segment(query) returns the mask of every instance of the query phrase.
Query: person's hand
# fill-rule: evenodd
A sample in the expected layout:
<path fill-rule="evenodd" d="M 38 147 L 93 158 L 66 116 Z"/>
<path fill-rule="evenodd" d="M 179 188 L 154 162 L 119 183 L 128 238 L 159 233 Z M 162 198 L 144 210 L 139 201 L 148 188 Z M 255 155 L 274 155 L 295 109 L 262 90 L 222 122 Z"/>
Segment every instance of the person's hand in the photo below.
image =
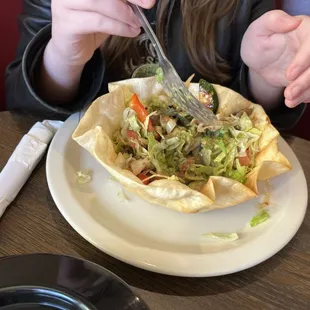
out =
<path fill-rule="evenodd" d="M 310 17 L 304 16 L 293 17 L 282 11 L 270 11 L 259 18 L 250 25 L 244 36 L 241 49 L 241 56 L 246 65 L 260 76 L 269 84 L 274 87 L 281 87 L 285 88 L 286 106 L 293 107 L 303 102 L 310 102 Z"/>
<path fill-rule="evenodd" d="M 303 102 L 306 103 L 310 103 L 310 16 L 299 16 L 303 22 L 300 25 L 291 35 L 296 42 L 299 47 L 297 52 L 292 62 L 287 71 L 287 78 L 290 82 L 288 86 L 285 91 L 286 105 L 290 107 L 294 107 Z"/>
<path fill-rule="evenodd" d="M 140 25 L 137 18 L 126 1 L 120 0 L 51 0 L 52 20 L 52 38 L 49 43 L 50 47 L 57 56 L 62 58 L 64 62 L 73 66 L 77 66 L 84 65 L 92 56 L 95 50 L 107 39 L 109 35 L 114 35 L 126 37 L 136 37 L 140 32 Z M 144 8 L 151 8 L 154 4 L 156 0 L 129 0 L 129 2 L 136 4 Z"/>

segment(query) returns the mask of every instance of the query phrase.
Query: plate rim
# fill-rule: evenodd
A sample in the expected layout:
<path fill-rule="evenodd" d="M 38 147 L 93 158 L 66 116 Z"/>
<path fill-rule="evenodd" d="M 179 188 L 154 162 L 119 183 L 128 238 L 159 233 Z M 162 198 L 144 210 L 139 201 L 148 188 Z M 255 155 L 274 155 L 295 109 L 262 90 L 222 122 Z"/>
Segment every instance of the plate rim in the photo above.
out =
<path fill-rule="evenodd" d="M 174 276 L 185 277 L 210 277 L 221 276 L 238 272 L 251 268 L 265 261 L 283 249 L 293 238 L 301 227 L 307 210 L 308 202 L 308 192 L 307 181 L 302 167 L 297 157 L 287 142 L 280 136 L 280 138 L 292 154 L 300 172 L 303 184 L 303 189 L 304 193 L 302 198 L 303 200 L 302 210 L 296 218 L 295 226 L 277 246 L 273 246 L 273 250 L 269 251 L 267 255 L 260 255 L 260 259 L 255 259 L 242 265 L 237 268 L 229 268 L 227 270 L 212 272 L 191 271 L 182 266 L 175 270 L 176 262 L 174 264 L 174 271 L 164 266 L 156 265 L 145 260 L 137 259 L 130 257 L 125 257 L 121 253 L 117 253 L 109 248 L 98 243 L 98 238 L 96 235 L 96 240 L 84 229 L 85 225 L 80 225 L 75 222 L 74 217 L 66 208 L 62 206 L 61 198 L 57 192 L 57 184 L 55 187 L 52 181 L 55 176 L 54 172 L 52 168 L 53 148 L 58 143 L 63 144 L 63 150 L 64 152 L 68 139 L 61 139 L 62 130 L 67 126 L 70 132 L 70 139 L 72 133 L 75 128 L 69 122 L 78 122 L 78 113 L 70 116 L 65 122 L 62 128 L 56 134 L 49 148 L 46 161 L 46 174 L 48 186 L 53 199 L 58 209 L 62 215 L 74 230 L 90 243 L 103 252 L 121 261 L 139 268 L 153 272 Z M 122 244 L 119 247 L 123 246 L 130 251 L 138 250 L 143 252 L 162 253 L 168 253 L 173 257 L 176 253 L 169 252 L 150 248 L 146 248 L 128 243 L 125 239 L 115 235 L 106 228 L 96 223 L 91 224 L 99 226 L 104 230 L 109 241 L 116 240 Z M 213 256 L 214 253 L 195 254 L 189 253 L 182 254 L 192 258 Z M 230 250 L 233 251 L 238 251 L 238 247 Z M 193 265 L 192 263 L 185 266 L 187 267 Z M 257 238 L 259 239 L 265 236 L 263 235 Z M 82 221 L 86 219 L 78 219 Z M 197 258 L 196 264 L 199 260 Z M 67 200 L 69 195 L 66 196 Z M 258 240 L 253 240 L 257 242 Z"/>

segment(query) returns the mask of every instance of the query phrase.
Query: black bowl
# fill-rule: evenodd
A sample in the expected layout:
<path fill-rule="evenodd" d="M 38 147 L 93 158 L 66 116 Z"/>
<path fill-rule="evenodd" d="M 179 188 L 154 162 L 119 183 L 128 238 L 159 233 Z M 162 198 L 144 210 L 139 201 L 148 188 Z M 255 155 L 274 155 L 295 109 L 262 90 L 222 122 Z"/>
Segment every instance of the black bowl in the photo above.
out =
<path fill-rule="evenodd" d="M 32 254 L 28 255 L 13 256 L 0 259 L 0 309 L 10 310 L 13 309 L 58 309 L 95 310 L 99 309 L 110 310 L 149 310 L 149 308 L 141 298 L 122 280 L 111 272 L 100 266 L 85 260 L 65 256 L 46 254 Z"/>

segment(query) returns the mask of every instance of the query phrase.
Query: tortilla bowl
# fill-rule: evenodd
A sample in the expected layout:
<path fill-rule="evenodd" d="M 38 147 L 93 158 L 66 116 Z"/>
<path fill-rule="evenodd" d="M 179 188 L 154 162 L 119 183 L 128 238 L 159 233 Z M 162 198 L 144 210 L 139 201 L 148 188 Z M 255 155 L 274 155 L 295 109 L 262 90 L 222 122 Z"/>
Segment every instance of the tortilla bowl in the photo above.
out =
<path fill-rule="evenodd" d="M 219 117 L 225 117 L 246 109 L 252 109 L 250 117 L 255 127 L 262 131 L 258 144 L 259 151 L 255 158 L 255 166 L 247 176 L 246 184 L 225 177 L 217 176 L 211 176 L 200 189 L 200 191 L 194 190 L 176 180 L 166 179 L 157 180 L 146 185 L 129 170 L 121 169 L 117 163 L 117 156 L 112 139 L 113 133 L 119 129 L 121 125 L 122 114 L 128 101 L 135 92 L 141 100 L 148 100 L 154 95 L 164 95 L 163 87 L 157 82 L 155 77 L 126 80 L 109 84 L 109 93 L 102 96 L 95 100 L 90 106 L 81 120 L 72 137 L 78 144 L 92 154 L 101 165 L 127 189 L 148 201 L 180 212 L 189 213 L 194 213 L 229 207 L 243 202 L 258 196 L 257 181 L 268 180 L 292 169 L 290 163 L 278 149 L 278 141 L 279 133 L 272 125 L 268 117 L 261 106 L 254 104 L 230 89 L 217 85 L 213 85 L 218 95 L 219 105 L 217 113 Z M 192 83 L 188 88 L 198 99 L 199 85 Z"/>

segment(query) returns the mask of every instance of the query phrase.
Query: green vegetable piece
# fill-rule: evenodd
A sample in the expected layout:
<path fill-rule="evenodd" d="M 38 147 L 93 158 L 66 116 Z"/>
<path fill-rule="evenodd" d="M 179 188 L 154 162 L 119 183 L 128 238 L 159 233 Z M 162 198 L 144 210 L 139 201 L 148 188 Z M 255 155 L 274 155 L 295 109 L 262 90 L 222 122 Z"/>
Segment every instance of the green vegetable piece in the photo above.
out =
<path fill-rule="evenodd" d="M 250 224 L 251 227 L 255 227 L 269 219 L 270 217 L 269 213 L 265 210 L 263 210 L 261 211 L 251 219 Z"/>
<path fill-rule="evenodd" d="M 209 130 L 208 130 L 206 134 L 208 134 L 206 135 L 212 138 L 218 137 L 220 138 L 224 137 L 224 136 L 227 131 L 227 129 L 223 128 L 221 128 L 221 129 L 213 131 Z"/>
<path fill-rule="evenodd" d="M 192 121 L 193 117 L 189 115 L 185 115 L 187 114 L 183 112 L 179 112 L 181 113 L 176 114 L 176 118 L 182 126 L 189 126 L 191 121 Z"/>
<path fill-rule="evenodd" d="M 245 184 L 247 180 L 247 177 L 243 174 L 236 170 L 233 170 L 228 173 L 228 177 L 239 182 L 243 184 Z"/>
<path fill-rule="evenodd" d="M 82 184 L 80 185 L 86 184 L 90 182 L 92 178 L 91 175 L 91 171 L 89 170 L 81 170 L 83 171 L 78 171 L 77 174 L 77 180 L 78 184 Z"/>
<path fill-rule="evenodd" d="M 133 78 L 143 78 L 155 76 L 157 74 L 158 64 L 148 63 L 150 64 L 144 64 L 140 66 L 133 72 L 132 77 Z"/>
<path fill-rule="evenodd" d="M 209 178 L 209 176 L 213 175 L 213 169 L 214 168 L 210 167 L 196 164 L 192 164 L 187 170 L 185 173 L 186 180 L 187 179 L 193 181 L 202 181 L 206 180 L 206 182 Z"/>
<path fill-rule="evenodd" d="M 190 182 L 188 185 L 191 189 L 195 190 L 200 191 L 202 187 L 206 184 L 206 181 L 192 181 L 194 182 Z"/>
<path fill-rule="evenodd" d="M 225 145 L 223 141 L 224 140 L 219 140 L 218 143 L 218 145 L 223 153 L 226 155 L 227 154 L 227 150 Z"/>
<path fill-rule="evenodd" d="M 163 81 L 164 76 L 163 75 L 163 71 L 161 67 L 159 67 L 156 71 L 157 82 L 160 83 L 164 82 Z"/>
<path fill-rule="evenodd" d="M 203 103 L 215 113 L 217 112 L 218 107 L 219 103 L 217 94 L 212 84 L 203 79 L 200 79 L 199 84 L 199 100 Z"/>

